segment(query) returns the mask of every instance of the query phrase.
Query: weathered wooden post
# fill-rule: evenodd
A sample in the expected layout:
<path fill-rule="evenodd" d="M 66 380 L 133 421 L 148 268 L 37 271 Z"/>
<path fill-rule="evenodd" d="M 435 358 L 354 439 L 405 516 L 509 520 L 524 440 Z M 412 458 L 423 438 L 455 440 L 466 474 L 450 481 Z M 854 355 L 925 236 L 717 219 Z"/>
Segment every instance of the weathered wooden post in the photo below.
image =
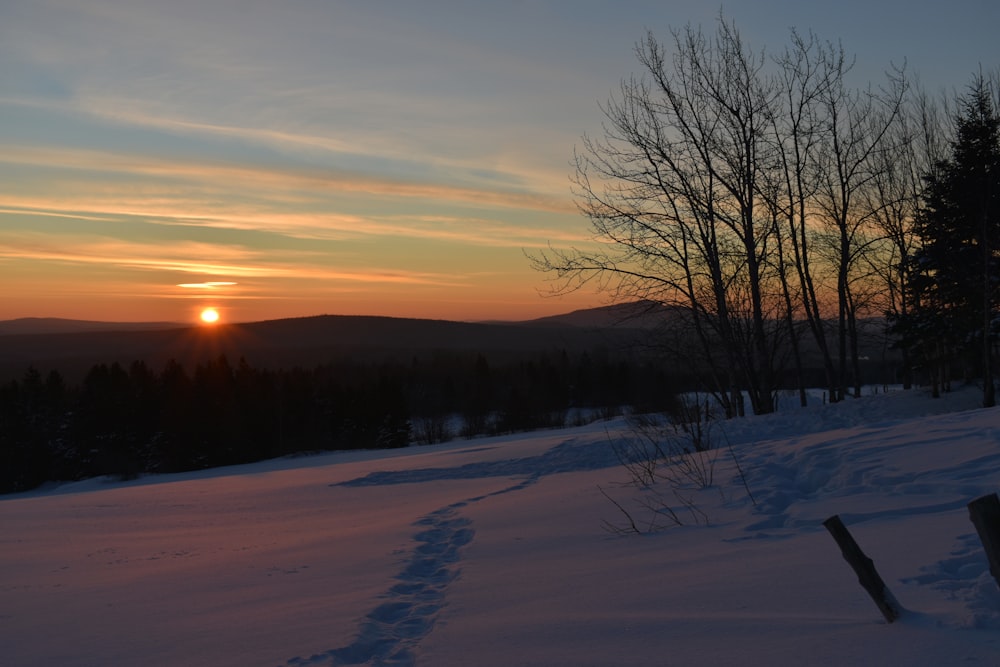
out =
<path fill-rule="evenodd" d="M 1000 498 L 994 493 L 978 498 L 968 504 L 970 519 L 975 526 L 986 553 L 989 564 L 989 570 L 1000 586 Z"/>
<path fill-rule="evenodd" d="M 902 609 L 877 572 L 871 559 L 864 554 L 837 514 L 825 520 L 823 524 L 834 538 L 840 548 L 845 559 L 851 566 L 859 578 L 859 582 L 872 598 L 889 624 L 900 618 Z"/>

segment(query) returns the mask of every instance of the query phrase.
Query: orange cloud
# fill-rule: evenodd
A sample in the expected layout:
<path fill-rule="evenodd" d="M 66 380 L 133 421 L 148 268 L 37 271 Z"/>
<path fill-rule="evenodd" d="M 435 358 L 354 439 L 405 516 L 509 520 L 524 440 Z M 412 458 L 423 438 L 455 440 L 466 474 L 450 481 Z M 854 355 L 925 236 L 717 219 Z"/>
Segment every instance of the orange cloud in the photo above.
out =
<path fill-rule="evenodd" d="M 61 170 L 38 181 L 0 186 L 6 207 L 0 212 L 106 221 L 124 216 L 140 217 L 149 223 L 200 226 L 272 232 L 298 238 L 337 239 L 377 236 L 406 237 L 499 247 L 539 247 L 551 242 L 581 242 L 587 240 L 581 233 L 560 228 L 550 214 L 555 213 L 578 229 L 578 217 L 570 202 L 542 195 L 473 189 L 442 185 L 409 183 L 348 174 L 176 161 L 93 150 L 13 147 L 0 152 L 0 162 Z M 399 214 L 344 212 L 345 208 L 374 211 L 390 197 L 422 199 L 419 209 L 439 209 L 474 202 L 494 211 L 491 215 L 479 216 L 436 214 Z M 505 213 L 505 207 L 518 210 L 514 214 Z M 338 194 L 361 198 L 346 200 Z M 127 176 L 125 181 L 107 174 Z"/>
<path fill-rule="evenodd" d="M 305 263 L 299 253 L 293 261 L 270 260 L 268 252 L 239 247 L 185 241 L 171 244 L 110 240 L 94 240 L 83 237 L 68 238 L 64 235 L 57 238 L 31 232 L 0 234 L 0 258 L 85 264 L 101 264 L 141 270 L 159 270 L 188 274 L 267 279 L 294 279 L 310 281 L 335 281 L 460 286 L 466 281 L 459 275 L 369 267 L 346 270 Z M 182 283 L 186 286 L 197 284 L 220 285 L 237 283 L 229 281 L 210 281 L 205 283 Z"/>
<path fill-rule="evenodd" d="M 7 146 L 0 154 L 0 161 L 13 164 L 127 174 L 138 174 L 197 183 L 225 183 L 232 187 L 258 186 L 269 190 L 300 191 L 333 191 L 358 192 L 383 196 L 407 197 L 481 204 L 505 208 L 518 208 L 561 213 L 575 212 L 575 207 L 569 199 L 545 194 L 497 189 L 485 189 L 440 183 L 418 182 L 374 176 L 340 170 L 307 169 L 300 167 L 263 168 L 222 163 L 188 162 L 94 150 Z"/>
<path fill-rule="evenodd" d="M 33 215 L 108 222 L 125 216 L 142 218 L 146 223 L 199 226 L 225 229 L 272 232 L 303 239 L 333 240 L 374 236 L 404 237 L 498 247 L 543 247 L 549 243 L 580 243 L 589 240 L 587 235 L 554 227 L 531 227 L 502 223 L 484 218 L 457 216 L 366 216 L 314 211 L 303 212 L 264 208 L 236 200 L 219 212 L 220 203 L 194 200 L 127 196 L 99 196 L 89 192 L 63 193 L 64 198 L 12 195 L 7 198 L 8 207 L 0 210 L 0 214 Z"/>
<path fill-rule="evenodd" d="M 210 282 L 192 283 L 186 283 L 176 284 L 177 287 L 193 289 L 212 290 L 217 289 L 220 287 L 229 287 L 238 285 L 238 282 L 224 281 L 208 281 Z"/>

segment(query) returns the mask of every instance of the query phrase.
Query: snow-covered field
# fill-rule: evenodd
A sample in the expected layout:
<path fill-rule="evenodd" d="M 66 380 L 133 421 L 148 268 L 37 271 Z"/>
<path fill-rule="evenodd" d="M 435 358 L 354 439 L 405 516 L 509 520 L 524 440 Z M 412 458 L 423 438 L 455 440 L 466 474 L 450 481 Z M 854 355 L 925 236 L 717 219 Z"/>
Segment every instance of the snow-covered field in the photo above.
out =
<path fill-rule="evenodd" d="M 974 409 L 981 397 L 971 388 L 931 401 L 923 391 L 892 392 L 836 405 L 785 409 L 780 415 L 731 421 L 723 426 L 757 504 L 752 504 L 727 454 L 716 461 L 716 487 L 696 496 L 711 525 L 687 525 L 644 536 L 617 537 L 602 528 L 602 521 L 620 522 L 621 514 L 600 492 L 599 486 L 628 506 L 635 501 L 607 441 L 629 431 L 623 420 L 564 430 L 395 451 L 332 454 L 122 483 L 96 480 L 0 499 L 0 662 L 4 665 L 239 665 L 575 666 L 636 665 L 1000 665 L 1000 594 L 966 509 L 967 502 L 1000 489 L 1000 409 Z M 821 521 L 839 513 L 906 611 L 900 621 L 889 626 L 860 586 Z"/>

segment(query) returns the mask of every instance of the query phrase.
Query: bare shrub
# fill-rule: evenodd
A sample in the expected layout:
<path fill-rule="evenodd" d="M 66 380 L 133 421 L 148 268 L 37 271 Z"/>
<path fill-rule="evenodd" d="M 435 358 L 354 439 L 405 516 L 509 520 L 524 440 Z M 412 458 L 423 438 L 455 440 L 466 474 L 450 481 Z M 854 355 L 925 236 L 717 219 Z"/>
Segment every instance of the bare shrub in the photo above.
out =
<path fill-rule="evenodd" d="M 670 414 L 640 415 L 632 418 L 630 434 L 611 441 L 616 455 L 629 478 L 619 486 L 632 490 L 626 502 L 617 500 L 601 487 L 600 492 L 622 513 L 624 522 L 619 524 L 604 521 L 605 528 L 614 533 L 650 533 L 673 526 L 710 524 L 708 515 L 698 504 L 699 493 L 715 486 L 716 465 L 723 451 L 716 433 L 725 441 L 720 422 L 714 419 L 708 402 L 696 396 L 682 399 Z M 754 500 L 735 455 L 727 440 L 726 447 L 732 457 L 749 499 Z"/>

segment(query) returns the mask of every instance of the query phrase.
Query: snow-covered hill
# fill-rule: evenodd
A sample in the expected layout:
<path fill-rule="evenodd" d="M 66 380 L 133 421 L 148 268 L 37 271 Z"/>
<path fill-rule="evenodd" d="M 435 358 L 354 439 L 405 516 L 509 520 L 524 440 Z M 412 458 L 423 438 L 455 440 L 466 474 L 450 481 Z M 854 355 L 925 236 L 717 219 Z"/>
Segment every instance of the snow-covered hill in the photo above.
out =
<path fill-rule="evenodd" d="M 641 506 L 608 442 L 630 434 L 625 422 L 388 452 L 340 453 L 122 483 L 97 479 L 0 500 L 0 649 L 5 665 L 419 665 L 428 667 L 538 665 L 1000 665 L 1000 593 L 968 515 L 965 503 L 1000 489 L 1000 410 L 975 409 L 980 396 L 970 388 L 933 402 L 924 392 L 889 392 L 837 405 L 797 409 L 787 400 L 782 414 L 726 422 L 715 435 L 730 444 L 755 502 L 751 501 L 727 451 L 716 460 L 715 487 L 695 496 L 710 525 L 684 525 L 646 536 L 617 537 L 601 527 L 622 517 L 600 489 L 629 509 Z M 856 580 L 821 521 L 839 513 L 906 611 L 900 621 L 888 626 Z"/>

